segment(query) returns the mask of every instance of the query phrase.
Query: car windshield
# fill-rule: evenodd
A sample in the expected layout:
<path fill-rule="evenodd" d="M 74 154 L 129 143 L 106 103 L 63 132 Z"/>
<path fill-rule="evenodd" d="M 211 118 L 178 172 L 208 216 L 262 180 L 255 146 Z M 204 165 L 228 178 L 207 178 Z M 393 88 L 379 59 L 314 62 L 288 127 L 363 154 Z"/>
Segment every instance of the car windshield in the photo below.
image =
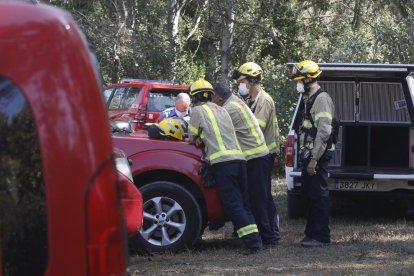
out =
<path fill-rule="evenodd" d="M 175 106 L 175 99 L 178 94 L 183 91 L 150 91 L 148 98 L 147 109 L 150 112 L 161 112 L 166 109 Z"/>

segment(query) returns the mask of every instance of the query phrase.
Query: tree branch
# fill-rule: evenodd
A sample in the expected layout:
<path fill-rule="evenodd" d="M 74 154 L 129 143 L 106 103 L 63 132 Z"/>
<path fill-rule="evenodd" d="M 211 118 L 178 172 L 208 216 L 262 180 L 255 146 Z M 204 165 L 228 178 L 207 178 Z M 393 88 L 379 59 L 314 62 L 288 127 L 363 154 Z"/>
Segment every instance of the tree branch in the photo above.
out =
<path fill-rule="evenodd" d="M 196 20 L 196 21 L 193 27 L 190 32 L 187 36 L 185 40 L 186 41 L 188 41 L 195 33 L 198 28 L 201 21 L 201 18 L 207 5 L 209 0 L 205 0 L 202 5 L 200 13 Z"/>
<path fill-rule="evenodd" d="M 262 24 L 263 23 L 257 22 L 242 22 L 228 17 L 228 19 L 236 24 L 243 26 L 246 26 L 257 27 L 263 31 L 263 32 L 268 34 L 283 50 L 289 62 L 293 60 L 288 50 L 277 34 L 277 30 L 273 27 L 267 27 Z"/>

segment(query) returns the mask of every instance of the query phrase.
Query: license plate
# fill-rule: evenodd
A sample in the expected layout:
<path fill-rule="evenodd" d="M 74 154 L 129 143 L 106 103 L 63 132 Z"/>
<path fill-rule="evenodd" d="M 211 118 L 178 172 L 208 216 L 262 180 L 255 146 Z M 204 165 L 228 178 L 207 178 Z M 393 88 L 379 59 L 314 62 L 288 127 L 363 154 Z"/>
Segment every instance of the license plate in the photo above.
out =
<path fill-rule="evenodd" d="M 335 189 L 340 190 L 376 190 L 377 188 L 377 183 L 372 181 L 365 181 L 345 180 L 336 180 L 335 183 Z"/>

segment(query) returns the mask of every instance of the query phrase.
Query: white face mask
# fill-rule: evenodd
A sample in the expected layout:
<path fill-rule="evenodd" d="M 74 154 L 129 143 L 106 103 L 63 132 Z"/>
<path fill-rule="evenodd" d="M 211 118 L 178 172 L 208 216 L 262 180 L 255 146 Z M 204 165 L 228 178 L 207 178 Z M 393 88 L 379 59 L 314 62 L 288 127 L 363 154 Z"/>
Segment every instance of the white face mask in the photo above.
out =
<path fill-rule="evenodd" d="M 300 93 L 304 93 L 305 91 L 305 89 L 304 84 L 300 81 L 298 81 L 297 84 L 297 92 Z"/>
<path fill-rule="evenodd" d="M 240 83 L 238 87 L 238 91 L 241 96 L 245 96 L 249 94 L 249 89 L 247 87 L 246 83 Z"/>
<path fill-rule="evenodd" d="M 175 110 L 175 111 L 178 117 L 183 118 L 187 115 L 188 117 L 187 113 L 188 115 L 188 111 L 182 112 L 181 112 L 176 109 Z"/>
<path fill-rule="evenodd" d="M 176 109 L 175 111 L 178 117 L 183 118 L 186 113 L 182 112 L 181 112 Z"/>

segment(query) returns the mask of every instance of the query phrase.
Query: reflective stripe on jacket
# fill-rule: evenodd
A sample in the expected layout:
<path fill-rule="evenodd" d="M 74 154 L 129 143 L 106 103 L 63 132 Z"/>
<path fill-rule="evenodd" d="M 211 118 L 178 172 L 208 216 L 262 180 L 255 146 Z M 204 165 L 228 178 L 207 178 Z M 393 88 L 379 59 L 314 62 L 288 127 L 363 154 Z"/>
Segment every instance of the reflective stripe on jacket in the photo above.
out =
<path fill-rule="evenodd" d="M 242 151 L 246 159 L 248 160 L 267 155 L 269 152 L 263 134 L 261 130 L 258 122 L 254 115 L 247 105 L 240 99 L 234 95 L 231 95 L 222 106 L 226 109 L 230 116 L 236 133 L 236 136 Z"/>
<path fill-rule="evenodd" d="M 193 108 L 188 128 L 189 130 L 189 136 L 190 142 L 194 141 L 197 135 L 204 141 L 207 158 L 213 164 L 233 160 L 246 160 L 239 146 L 230 116 L 225 109 L 211 102 L 206 103 Z"/>
<path fill-rule="evenodd" d="M 258 233 L 258 229 L 256 224 L 252 224 L 245 226 L 241 228 L 237 229 L 237 233 L 239 238 L 241 238 L 247 235 L 254 233 Z"/>
<path fill-rule="evenodd" d="M 310 120 L 303 120 L 302 125 L 302 129 L 300 138 L 301 146 L 306 146 L 312 150 L 312 157 L 318 160 L 324 153 L 326 149 L 328 139 L 329 139 L 332 129 L 331 125 L 333 116 L 335 111 L 333 102 L 331 98 L 328 93 L 322 91 L 316 98 L 314 102 L 310 111 L 316 130 L 316 135 L 314 139 L 308 134 L 306 143 L 304 140 L 306 131 L 310 131 L 312 127 L 312 124 Z M 306 101 L 312 100 L 312 96 L 311 98 Z"/>
<path fill-rule="evenodd" d="M 262 89 L 261 89 L 254 102 L 250 107 L 254 114 L 260 126 L 262 131 L 268 148 L 271 153 L 276 153 L 278 156 L 280 153 L 280 137 L 278 124 L 276 114 L 275 104 L 271 96 Z M 248 104 L 250 101 L 248 99 Z"/>

